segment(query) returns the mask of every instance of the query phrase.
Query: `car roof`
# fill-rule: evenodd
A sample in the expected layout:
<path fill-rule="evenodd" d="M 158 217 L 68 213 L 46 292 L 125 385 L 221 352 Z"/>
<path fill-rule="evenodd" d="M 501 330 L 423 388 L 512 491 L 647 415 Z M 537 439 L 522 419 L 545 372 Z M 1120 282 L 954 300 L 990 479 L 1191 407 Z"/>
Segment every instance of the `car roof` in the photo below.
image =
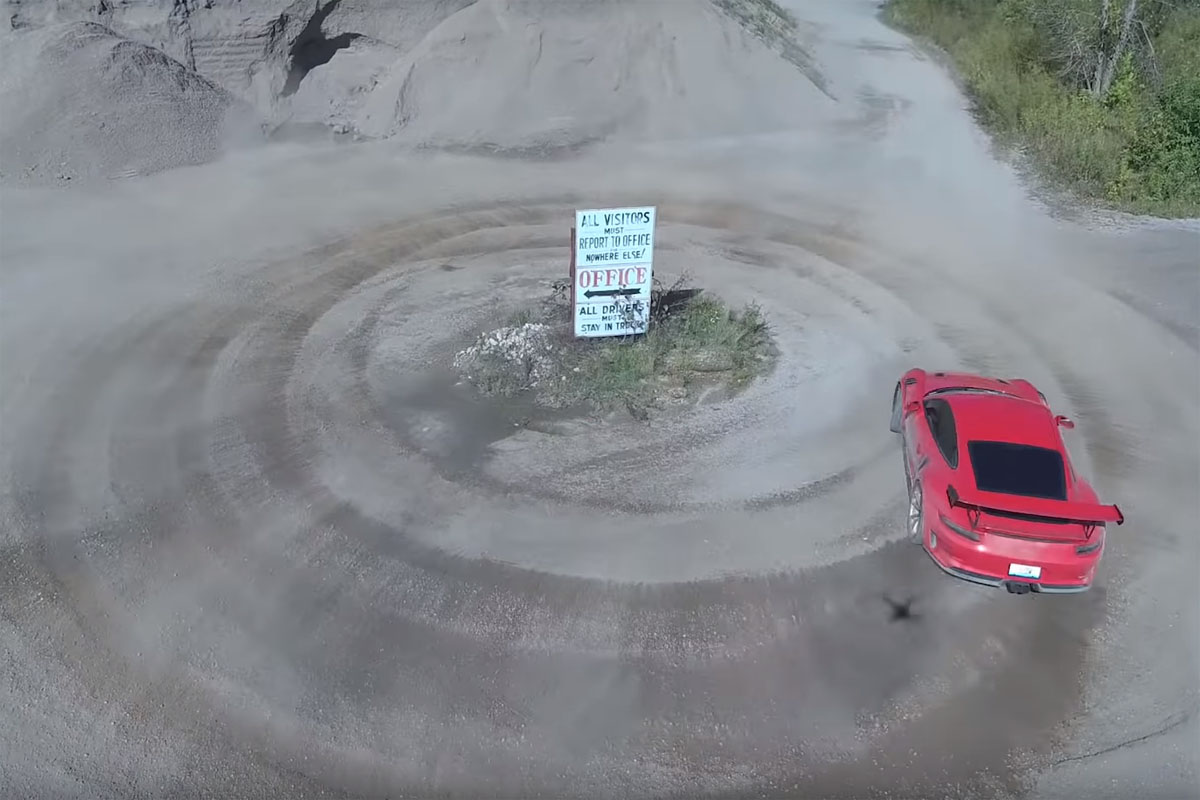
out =
<path fill-rule="evenodd" d="M 958 440 L 963 444 L 975 440 L 1007 442 L 1048 448 L 1062 453 L 1062 444 L 1051 413 L 1044 405 L 1014 396 L 966 391 L 938 393 L 928 399 L 940 399 L 947 402 L 953 413 Z"/>

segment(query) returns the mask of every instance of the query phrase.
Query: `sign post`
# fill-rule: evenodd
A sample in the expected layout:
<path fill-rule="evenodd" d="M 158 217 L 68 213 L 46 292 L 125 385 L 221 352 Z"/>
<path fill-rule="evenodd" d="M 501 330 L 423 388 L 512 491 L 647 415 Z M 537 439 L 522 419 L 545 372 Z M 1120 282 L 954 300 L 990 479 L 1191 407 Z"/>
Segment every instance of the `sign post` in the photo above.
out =
<path fill-rule="evenodd" d="M 578 210 L 572 236 L 572 299 L 574 332 L 577 338 L 620 336 L 645 333 L 649 327 L 656 207 L 632 207 L 624 208 Z"/>
<path fill-rule="evenodd" d="M 571 232 L 571 245 L 570 268 L 569 272 L 571 281 L 570 302 L 573 310 L 575 305 L 576 265 L 576 227 L 572 225 Z"/>

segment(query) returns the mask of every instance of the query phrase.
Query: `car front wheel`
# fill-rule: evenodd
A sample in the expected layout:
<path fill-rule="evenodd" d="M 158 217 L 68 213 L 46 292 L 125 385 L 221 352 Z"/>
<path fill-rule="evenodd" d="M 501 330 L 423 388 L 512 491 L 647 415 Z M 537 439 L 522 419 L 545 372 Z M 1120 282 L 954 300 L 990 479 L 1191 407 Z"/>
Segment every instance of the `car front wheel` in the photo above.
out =
<path fill-rule="evenodd" d="M 889 428 L 892 433 L 899 433 L 901 430 L 902 417 L 901 410 L 901 384 L 898 382 L 895 387 L 891 411 L 891 415 Z"/>
<path fill-rule="evenodd" d="M 923 544 L 923 498 L 921 484 L 917 482 L 911 482 L 909 490 L 908 531 L 909 540 L 915 544 Z"/>

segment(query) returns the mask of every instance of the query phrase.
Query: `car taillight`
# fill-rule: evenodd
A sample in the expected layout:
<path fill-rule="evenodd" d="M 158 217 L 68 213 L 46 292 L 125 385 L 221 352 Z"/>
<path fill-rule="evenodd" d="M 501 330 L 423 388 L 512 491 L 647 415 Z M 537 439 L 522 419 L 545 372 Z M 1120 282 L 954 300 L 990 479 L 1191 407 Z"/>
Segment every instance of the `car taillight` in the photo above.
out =
<path fill-rule="evenodd" d="M 1075 552 L 1080 555 L 1088 554 L 1097 550 L 1102 544 L 1102 540 L 1098 540 L 1092 543 L 1077 546 Z"/>
<path fill-rule="evenodd" d="M 964 528 L 956 524 L 943 515 L 939 514 L 940 520 L 943 525 L 952 531 L 964 537 L 973 541 L 980 541 L 980 537 L 978 533 Z"/>

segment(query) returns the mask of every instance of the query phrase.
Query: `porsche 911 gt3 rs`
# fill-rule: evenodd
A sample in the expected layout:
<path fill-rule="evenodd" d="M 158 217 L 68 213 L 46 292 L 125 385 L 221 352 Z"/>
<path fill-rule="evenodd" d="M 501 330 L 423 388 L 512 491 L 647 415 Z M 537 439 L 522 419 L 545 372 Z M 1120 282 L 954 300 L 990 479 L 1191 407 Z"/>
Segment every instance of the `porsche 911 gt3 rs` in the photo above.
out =
<path fill-rule="evenodd" d="M 1107 523 L 1123 524 L 1125 518 L 1117 505 L 1101 505 L 1093 488 L 1072 463 L 1060 431 L 1074 426 L 1065 416 L 1053 414 L 1043 394 L 1028 381 L 911 369 L 897 382 L 892 401 L 890 430 L 900 436 L 909 502 L 908 532 L 942 570 L 958 578 L 1019 593 L 1062 593 L 1087 591 L 1104 551 Z"/>

